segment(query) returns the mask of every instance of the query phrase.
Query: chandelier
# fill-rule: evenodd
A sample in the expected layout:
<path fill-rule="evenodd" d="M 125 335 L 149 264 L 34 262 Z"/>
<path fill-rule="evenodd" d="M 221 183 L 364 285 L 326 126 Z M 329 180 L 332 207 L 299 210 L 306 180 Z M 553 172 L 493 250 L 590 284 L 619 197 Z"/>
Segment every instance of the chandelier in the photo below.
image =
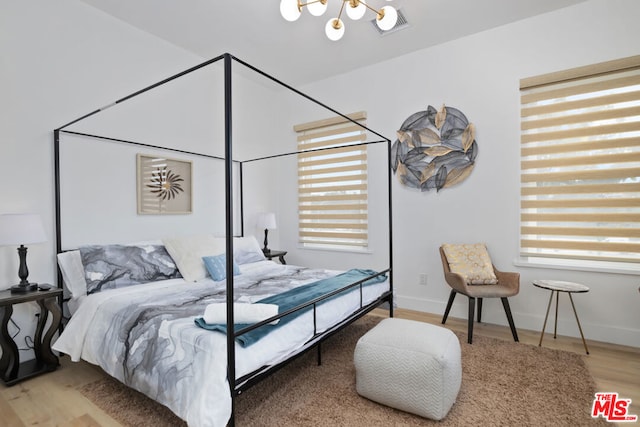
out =
<path fill-rule="evenodd" d="M 398 14 L 395 8 L 391 6 L 385 6 L 377 10 L 367 5 L 365 0 L 342 0 L 342 4 L 337 18 L 330 18 L 325 27 L 325 33 L 330 40 L 336 41 L 342 38 L 345 30 L 343 21 L 341 19 L 343 11 L 346 11 L 347 16 L 353 20 L 357 20 L 363 17 L 367 9 L 376 13 L 376 23 L 379 28 L 384 31 L 388 31 L 396 25 Z M 312 0 L 305 2 L 298 0 L 281 0 L 280 5 L 280 10 L 282 17 L 288 21 L 296 21 L 301 16 L 303 6 L 314 16 L 321 16 L 327 9 L 328 0 Z"/>

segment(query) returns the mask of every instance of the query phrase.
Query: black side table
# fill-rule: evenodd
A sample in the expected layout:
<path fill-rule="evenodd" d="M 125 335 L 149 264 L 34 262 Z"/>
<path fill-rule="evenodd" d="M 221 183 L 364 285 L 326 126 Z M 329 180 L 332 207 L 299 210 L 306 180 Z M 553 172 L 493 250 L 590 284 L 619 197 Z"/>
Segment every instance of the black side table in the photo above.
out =
<path fill-rule="evenodd" d="M 12 293 L 8 290 L 0 292 L 0 346 L 2 350 L 0 361 L 0 377 L 8 387 L 21 381 L 46 372 L 54 371 L 59 364 L 58 357 L 51 351 L 51 340 L 61 322 L 62 314 L 56 300 L 62 295 L 62 289 L 51 288 L 47 290 L 38 290 L 20 294 Z M 13 305 L 34 301 L 40 306 L 40 313 L 34 337 L 34 347 L 35 359 L 20 363 L 18 347 L 8 332 L 8 324 L 13 313 Z M 52 322 L 43 337 L 43 333 L 50 312 L 52 316 Z"/>
<path fill-rule="evenodd" d="M 287 253 L 287 251 L 275 250 L 271 250 L 269 251 L 264 253 L 266 258 L 269 260 L 273 260 L 272 259 L 277 257 L 279 260 L 281 264 L 286 264 L 285 258 L 284 258 Z"/>

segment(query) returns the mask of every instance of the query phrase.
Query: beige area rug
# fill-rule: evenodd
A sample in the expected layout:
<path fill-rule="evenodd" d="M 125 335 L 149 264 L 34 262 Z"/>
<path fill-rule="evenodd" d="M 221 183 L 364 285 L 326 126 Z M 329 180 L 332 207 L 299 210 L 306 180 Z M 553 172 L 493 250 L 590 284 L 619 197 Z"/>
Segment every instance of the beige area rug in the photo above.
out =
<path fill-rule="evenodd" d="M 581 356 L 577 354 L 479 336 L 475 336 L 473 345 L 467 345 L 465 334 L 457 334 L 462 342 L 463 379 L 458 399 L 445 419 L 439 422 L 429 420 L 380 405 L 359 396 L 355 389 L 355 370 L 353 366 L 353 351 L 358 338 L 377 323 L 381 318 L 367 316 L 351 325 L 323 344 L 323 364 L 317 367 L 314 350 L 303 356 L 239 396 L 236 401 L 236 426 L 247 426 L 462 426 L 476 425 L 579 426 L 605 423 L 602 419 L 591 420 L 590 411 L 595 389 L 594 383 Z M 127 426 L 179 426 L 185 424 L 166 408 L 110 378 L 106 378 L 87 385 L 81 389 L 82 393 L 116 420 Z"/>

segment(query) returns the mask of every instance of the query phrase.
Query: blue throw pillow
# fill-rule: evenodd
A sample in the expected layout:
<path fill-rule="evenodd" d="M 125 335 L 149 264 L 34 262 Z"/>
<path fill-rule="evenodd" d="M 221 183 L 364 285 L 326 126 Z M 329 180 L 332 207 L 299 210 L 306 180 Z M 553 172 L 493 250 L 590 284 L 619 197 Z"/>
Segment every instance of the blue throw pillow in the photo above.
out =
<path fill-rule="evenodd" d="M 208 256 L 202 258 L 204 262 L 206 268 L 213 280 L 218 281 L 224 280 L 226 277 L 226 254 L 222 254 L 215 256 Z M 239 275 L 240 271 L 238 266 L 234 259 L 233 266 L 233 272 L 234 276 Z"/>

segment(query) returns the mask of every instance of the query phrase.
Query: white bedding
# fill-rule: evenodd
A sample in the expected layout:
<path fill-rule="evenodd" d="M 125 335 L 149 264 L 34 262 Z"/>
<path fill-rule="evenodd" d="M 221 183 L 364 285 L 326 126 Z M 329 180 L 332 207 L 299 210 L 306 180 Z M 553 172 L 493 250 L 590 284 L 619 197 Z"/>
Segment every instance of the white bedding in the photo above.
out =
<path fill-rule="evenodd" d="M 203 310 L 181 317 L 172 315 L 182 303 L 197 298 L 198 307 L 205 307 L 207 303 L 224 301 L 225 282 L 214 282 L 209 278 L 194 283 L 176 279 L 104 291 L 84 297 L 65 330 L 53 346 L 54 350 L 68 354 L 74 362 L 81 359 L 100 366 L 109 374 L 167 406 L 191 426 L 225 426 L 231 414 L 231 402 L 229 385 L 226 379 L 226 335 L 196 327 L 194 319 L 203 315 Z M 277 363 L 300 351 L 313 336 L 313 313 L 309 311 L 285 324 L 254 344 L 245 348 L 236 343 L 236 378 L 241 377 L 263 366 Z M 337 271 L 304 269 L 294 266 L 285 266 L 269 261 L 241 265 L 241 275 L 235 277 L 235 302 L 255 302 L 279 291 L 276 277 L 281 274 L 293 274 L 291 286 L 295 287 L 337 274 Z M 328 329 L 360 307 L 360 293 L 357 286 L 354 291 L 326 302 L 318 308 L 316 321 L 318 333 Z M 388 281 L 363 287 L 363 304 L 367 304 L 389 289 Z M 169 315 L 157 309 L 157 301 L 172 301 Z M 137 326 L 138 319 L 155 316 L 154 321 L 142 329 Z M 262 278 L 273 278 L 272 283 Z"/>

